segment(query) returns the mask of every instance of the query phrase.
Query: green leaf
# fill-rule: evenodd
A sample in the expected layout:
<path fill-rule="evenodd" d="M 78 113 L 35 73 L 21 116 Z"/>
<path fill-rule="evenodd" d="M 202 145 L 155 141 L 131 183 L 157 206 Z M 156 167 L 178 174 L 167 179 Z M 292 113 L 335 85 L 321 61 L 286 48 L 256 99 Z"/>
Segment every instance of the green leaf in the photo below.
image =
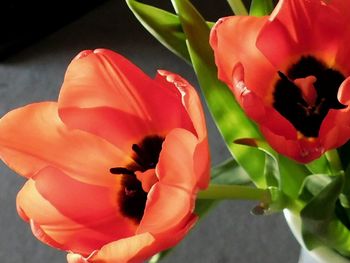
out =
<path fill-rule="evenodd" d="M 227 0 L 231 8 L 235 15 L 248 15 L 247 9 L 242 1 L 243 0 Z"/>
<path fill-rule="evenodd" d="M 301 210 L 300 214 L 302 221 L 302 233 L 305 244 L 309 250 L 310 250 L 322 244 L 330 246 L 344 253 L 344 247 L 338 242 L 341 238 L 344 242 L 346 238 L 350 243 L 350 233 L 343 224 L 335 217 L 335 210 L 336 202 L 341 192 L 344 180 L 343 175 L 332 177 L 332 180 L 321 189 L 317 189 L 324 183 L 317 184 L 317 180 L 315 178 L 307 179 L 306 183 L 309 187 L 309 191 L 317 194 L 305 205 L 305 207 Z M 341 232 L 341 236 L 335 236 L 335 233 L 338 233 Z M 343 231 L 346 229 L 346 232 Z"/>
<path fill-rule="evenodd" d="M 252 0 L 252 1 L 249 14 L 252 16 L 263 16 L 271 14 L 271 13 L 273 10 L 274 6 L 272 0 Z"/>
<path fill-rule="evenodd" d="M 251 183 L 251 181 L 248 175 L 242 167 L 238 165 L 238 163 L 232 158 L 225 161 L 219 165 L 214 167 L 211 172 L 211 182 L 214 184 L 226 184 L 230 185 L 231 184 L 242 185 Z"/>
<path fill-rule="evenodd" d="M 271 187 L 272 186 L 278 188 L 280 188 L 281 183 L 280 180 L 280 174 L 278 162 L 275 158 L 268 154 L 266 154 L 265 157 L 265 163 L 264 174 L 266 179 L 267 185 Z"/>
<path fill-rule="evenodd" d="M 350 166 L 350 141 L 349 141 L 343 145 L 342 146 L 338 148 L 338 151 L 341 162 L 344 169 L 345 170 L 349 168 Z"/>
<path fill-rule="evenodd" d="M 294 199 L 298 197 L 299 190 L 306 176 L 309 175 L 309 172 L 304 165 L 299 164 L 292 160 L 288 158 L 278 154 L 272 149 L 266 141 L 259 139 L 246 138 L 242 139 L 235 140 L 235 143 L 255 147 L 266 154 L 266 158 L 264 171 L 265 177 L 269 186 L 276 186 L 280 189 L 291 198 Z"/>
<path fill-rule="evenodd" d="M 145 4 L 139 2 L 134 0 L 126 0 L 129 7 L 139 21 L 154 37 L 166 47 L 174 53 L 185 60 L 190 62 L 190 57 L 187 49 L 186 42 L 186 37 L 182 29 L 178 16 L 164 10 Z"/>
<path fill-rule="evenodd" d="M 269 190 L 271 198 L 268 210 L 267 212 L 280 212 L 284 209 L 288 207 L 288 206 L 291 201 L 292 200 L 279 189 L 275 187 L 268 187 Z"/>
<path fill-rule="evenodd" d="M 329 222 L 328 226 L 324 229 L 324 233 L 321 237 L 321 241 L 329 247 L 333 248 L 334 249 L 344 256 L 349 257 L 350 257 L 350 232 L 348 228 L 339 220 L 335 218 Z"/>
<path fill-rule="evenodd" d="M 330 174 L 331 172 L 329 164 L 327 159 L 325 155 L 322 155 L 321 157 L 307 164 L 306 165 L 306 166 L 311 173 L 316 174 Z"/>
<path fill-rule="evenodd" d="M 285 194 L 287 194 L 290 198 L 295 199 L 298 197 L 300 189 L 304 180 L 310 173 L 308 169 L 305 166 L 298 163 L 284 156 L 280 155 L 279 154 L 279 159 L 281 182 L 281 188 Z"/>
<path fill-rule="evenodd" d="M 141 3 L 135 0 L 126 0 L 127 3 L 130 9 L 134 14 L 135 16 L 144 27 L 147 30 L 162 44 L 171 51 L 175 54 L 189 63 L 190 63 L 190 57 L 187 48 L 186 41 L 186 37 L 184 33 L 179 19 L 177 15 L 171 13 L 156 7 L 149 5 Z M 209 27 L 211 27 L 215 24 L 212 22 L 206 22 Z"/>
<path fill-rule="evenodd" d="M 257 139 L 249 138 L 243 138 L 241 139 L 235 140 L 234 143 L 248 146 L 253 147 L 255 147 L 265 153 L 265 157 L 264 174 L 266 182 L 268 186 L 279 187 L 281 183 L 280 180 L 280 176 L 278 160 L 278 154 L 265 142 L 267 141 Z"/>
<path fill-rule="evenodd" d="M 348 165 L 348 167 L 345 171 L 345 180 L 343 189 L 342 193 L 340 197 L 340 199 L 342 206 L 346 208 L 350 208 L 350 168 Z"/>
<path fill-rule="evenodd" d="M 343 186 L 344 178 L 340 175 L 341 176 L 332 177 L 330 182 L 327 184 L 323 183 L 319 183 L 319 185 L 325 185 L 323 189 L 319 190 L 315 187 L 316 194 L 314 198 L 305 206 L 301 212 L 302 218 L 306 218 L 316 220 L 322 220 L 329 219 L 334 213 L 335 203 L 338 198 Z M 317 183 L 313 179 L 313 186 Z M 306 180 L 309 181 L 311 180 Z"/>
<path fill-rule="evenodd" d="M 302 185 L 299 196 L 301 199 L 307 202 L 311 200 L 314 196 L 318 195 L 332 180 L 333 179 L 329 176 L 324 174 L 314 174 L 306 177 Z"/>
<path fill-rule="evenodd" d="M 173 5 L 179 17 L 187 39 L 187 44 L 191 59 L 194 68 L 200 85 L 211 113 L 227 145 L 237 161 L 247 172 L 257 186 L 261 188 L 266 187 L 266 183 L 263 172 L 265 157 L 262 153 L 257 150 L 232 144 L 234 140 L 245 136 L 257 138 L 261 137 L 260 133 L 257 128 L 246 116 L 236 101 L 232 93 L 217 77 L 217 70 L 215 65 L 213 52 L 209 44 L 209 39 L 210 29 L 205 21 L 188 0 L 172 0 Z"/>

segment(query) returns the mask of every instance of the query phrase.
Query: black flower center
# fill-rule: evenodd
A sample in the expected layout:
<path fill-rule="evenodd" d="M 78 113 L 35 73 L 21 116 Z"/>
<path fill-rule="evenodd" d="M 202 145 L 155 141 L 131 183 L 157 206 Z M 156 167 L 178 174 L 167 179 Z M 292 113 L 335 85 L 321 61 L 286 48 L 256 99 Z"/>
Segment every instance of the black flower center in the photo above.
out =
<path fill-rule="evenodd" d="M 138 180 L 135 174 L 138 171 L 143 172 L 155 168 L 158 161 L 164 139 L 163 137 L 158 136 L 154 136 L 147 136 L 139 143 L 132 145 L 134 163 L 127 165 L 124 167 L 115 167 L 110 169 L 111 174 L 118 174 L 122 175 L 121 188 L 118 199 L 121 213 L 125 216 L 133 219 L 139 223 L 143 216 L 148 193 L 144 191 L 142 187 L 142 183 Z"/>
<path fill-rule="evenodd" d="M 322 62 L 311 56 L 303 56 L 297 63 L 293 65 L 285 72 L 278 71 L 279 79 L 276 83 L 273 95 L 274 100 L 273 107 L 283 116 L 290 121 L 299 132 L 306 137 L 318 137 L 319 132 L 322 122 L 330 109 L 342 109 L 346 107 L 338 101 L 337 96 L 339 87 L 345 78 L 341 72 L 333 68 L 330 68 Z"/>

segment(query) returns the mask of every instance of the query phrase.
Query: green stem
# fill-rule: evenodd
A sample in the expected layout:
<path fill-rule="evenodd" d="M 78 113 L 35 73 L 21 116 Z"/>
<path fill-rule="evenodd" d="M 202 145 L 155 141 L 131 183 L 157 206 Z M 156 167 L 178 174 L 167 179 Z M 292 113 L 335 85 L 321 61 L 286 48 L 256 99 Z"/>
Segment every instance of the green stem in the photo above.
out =
<path fill-rule="evenodd" d="M 207 189 L 198 193 L 197 198 L 200 199 L 223 200 L 230 200 L 234 199 L 247 200 L 256 200 L 260 201 L 264 203 L 269 203 L 271 198 L 270 193 L 268 190 L 238 185 L 219 185 L 211 184 Z"/>
<path fill-rule="evenodd" d="M 342 165 L 337 151 L 336 149 L 332 149 L 334 150 L 327 151 L 325 154 L 326 157 L 330 165 L 330 169 L 333 175 L 339 174 L 342 170 L 343 171 Z"/>
<path fill-rule="evenodd" d="M 248 12 L 245 6 L 242 1 L 243 0 L 227 0 L 229 4 L 235 15 L 248 15 Z"/>

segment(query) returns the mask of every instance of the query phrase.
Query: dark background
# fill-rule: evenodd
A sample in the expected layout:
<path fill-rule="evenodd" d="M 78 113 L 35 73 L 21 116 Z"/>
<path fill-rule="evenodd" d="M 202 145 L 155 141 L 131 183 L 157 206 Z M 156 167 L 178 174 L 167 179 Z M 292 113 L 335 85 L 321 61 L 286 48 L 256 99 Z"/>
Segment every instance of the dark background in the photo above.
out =
<path fill-rule="evenodd" d="M 12 109 L 35 101 L 56 100 L 66 68 L 72 58 L 81 50 L 102 47 L 112 49 L 126 56 L 150 75 L 154 76 L 156 69 L 166 69 L 182 75 L 198 87 L 193 71 L 189 66 L 172 54 L 149 35 L 136 20 L 122 0 L 107 1 L 72 23 L 18 51 L 9 55 L 0 64 L 0 116 Z M 215 263 L 237 262 L 258 263 L 294 263 L 298 262 L 299 247 L 289 230 L 281 214 L 262 217 L 252 216 L 249 211 L 255 204 L 251 202 L 232 201 L 221 203 L 200 223 L 164 262 L 169 263 L 184 263 L 188 262 Z M 66 262 L 65 253 L 43 245 L 32 236 L 29 226 L 17 216 L 15 201 L 16 195 L 25 181 L 4 165 L 0 164 L 0 253 L 1 263 L 53 263 Z M 232 14 L 225 0 L 205 1 L 193 1 L 208 20 L 215 21 L 218 17 Z M 208 122 L 213 163 L 217 163 L 227 157 L 227 153 L 217 135 L 212 122 Z M 170 8 L 169 1 L 147 1 L 156 5 L 161 2 Z M 41 26 L 45 26 L 44 20 Z"/>

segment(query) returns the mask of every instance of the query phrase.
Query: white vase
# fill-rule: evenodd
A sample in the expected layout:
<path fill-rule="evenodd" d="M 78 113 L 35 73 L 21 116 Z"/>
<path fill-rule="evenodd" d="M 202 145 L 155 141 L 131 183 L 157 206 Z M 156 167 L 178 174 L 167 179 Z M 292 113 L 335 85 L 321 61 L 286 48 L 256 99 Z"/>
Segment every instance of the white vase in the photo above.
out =
<path fill-rule="evenodd" d="M 302 248 L 301 255 L 298 263 L 350 263 L 350 260 L 343 257 L 330 248 L 323 246 L 317 248 L 310 251 L 307 250 L 302 240 L 301 233 L 301 221 L 299 217 L 294 215 L 288 210 L 284 210 L 284 215 L 289 226 L 293 234 L 296 238 Z"/>

